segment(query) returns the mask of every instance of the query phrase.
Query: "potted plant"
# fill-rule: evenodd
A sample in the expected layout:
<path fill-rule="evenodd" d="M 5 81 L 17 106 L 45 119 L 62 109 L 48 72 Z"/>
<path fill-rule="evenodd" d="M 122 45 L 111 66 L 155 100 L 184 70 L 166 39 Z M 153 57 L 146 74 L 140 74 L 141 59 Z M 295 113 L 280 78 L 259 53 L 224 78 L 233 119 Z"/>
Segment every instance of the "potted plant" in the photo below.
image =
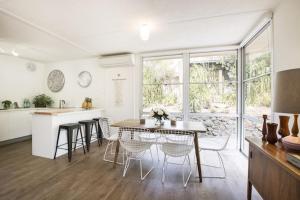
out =
<path fill-rule="evenodd" d="M 5 109 L 9 109 L 11 106 L 12 102 L 9 100 L 4 100 L 6 101 L 2 101 L 3 108 Z"/>
<path fill-rule="evenodd" d="M 168 114 L 165 110 L 160 108 L 155 108 L 157 109 L 152 109 L 150 113 L 150 116 L 156 119 L 157 120 L 156 123 L 158 125 L 162 125 L 163 123 L 162 119 L 163 120 L 164 119 L 168 119 Z"/>
<path fill-rule="evenodd" d="M 34 97 L 32 103 L 34 104 L 36 108 L 41 107 L 50 107 L 54 102 L 51 97 L 48 96 L 44 94 L 40 94 L 42 95 L 38 95 Z"/>

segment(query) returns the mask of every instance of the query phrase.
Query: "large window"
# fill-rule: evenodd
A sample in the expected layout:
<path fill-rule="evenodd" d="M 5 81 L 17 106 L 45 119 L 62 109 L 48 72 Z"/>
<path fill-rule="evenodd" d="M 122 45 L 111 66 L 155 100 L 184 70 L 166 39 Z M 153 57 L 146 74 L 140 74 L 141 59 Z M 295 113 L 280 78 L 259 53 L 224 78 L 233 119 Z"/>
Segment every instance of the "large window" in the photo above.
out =
<path fill-rule="evenodd" d="M 266 25 L 262 30 L 241 49 L 241 71 L 238 70 L 238 59 L 237 50 L 233 50 L 216 52 L 199 52 L 179 51 L 177 55 L 145 57 L 142 58 L 143 72 L 143 93 L 142 110 L 146 115 L 153 107 L 163 107 L 178 118 L 196 121 L 201 121 L 207 126 L 207 134 L 212 135 L 217 135 L 229 133 L 237 133 L 237 128 L 240 127 L 240 142 L 242 150 L 248 151 L 247 144 L 244 139 L 246 135 L 256 135 L 260 134 L 261 122 L 261 115 L 266 114 L 271 115 L 271 70 L 272 66 L 271 35 L 272 34 L 270 25 Z M 242 102 L 237 102 L 239 98 Z"/>
<path fill-rule="evenodd" d="M 237 108 L 237 51 L 231 52 L 219 52 L 207 54 L 190 54 L 190 69 L 189 73 L 190 75 L 189 80 L 190 84 L 189 89 L 189 108 L 191 113 L 227 113 L 236 114 Z"/>
<path fill-rule="evenodd" d="M 271 76 L 272 58 L 271 27 L 268 23 L 263 30 L 246 45 L 243 49 L 243 85 L 243 137 L 251 135 L 260 135 L 261 123 L 263 114 L 271 115 Z M 248 144 L 243 140 L 244 145 L 242 147 L 245 153 L 249 152 L 248 151 Z"/>
<path fill-rule="evenodd" d="M 182 56 L 170 56 L 166 57 L 160 57 L 144 58 L 143 61 L 143 112 L 145 113 L 149 112 L 152 108 L 157 107 L 163 107 L 170 112 L 177 113 L 182 112 L 183 106 L 183 63 Z"/>

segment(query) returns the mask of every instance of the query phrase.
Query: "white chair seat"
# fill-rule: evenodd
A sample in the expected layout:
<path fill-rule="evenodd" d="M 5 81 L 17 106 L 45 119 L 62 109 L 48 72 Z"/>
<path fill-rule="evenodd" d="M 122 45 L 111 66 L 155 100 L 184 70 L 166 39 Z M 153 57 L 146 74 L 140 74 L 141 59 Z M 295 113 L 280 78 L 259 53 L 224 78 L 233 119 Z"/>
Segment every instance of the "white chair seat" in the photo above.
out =
<path fill-rule="evenodd" d="M 170 156 L 175 157 L 179 157 L 184 156 L 188 154 L 192 151 L 193 147 L 193 145 L 180 144 L 176 143 L 164 143 L 163 145 L 162 143 L 161 149 L 164 153 Z"/>
<path fill-rule="evenodd" d="M 118 133 L 114 133 L 116 134 L 113 134 L 106 138 L 108 140 L 113 141 L 117 141 L 118 139 Z"/>
<path fill-rule="evenodd" d="M 211 137 L 207 138 L 203 137 L 204 138 L 199 138 L 199 144 L 200 150 L 206 150 L 219 151 L 223 149 L 225 144 L 226 144 L 227 137 Z"/>
<path fill-rule="evenodd" d="M 160 139 L 160 136 L 158 134 L 150 133 L 151 134 L 147 133 L 141 133 L 140 135 L 139 133 L 139 138 L 143 141 L 149 141 L 147 142 L 153 141 L 151 142 L 156 142 L 159 137 Z"/>
<path fill-rule="evenodd" d="M 151 142 L 145 142 L 139 141 L 138 144 L 136 140 L 129 140 L 123 141 L 125 140 L 120 140 L 120 143 L 123 148 L 127 151 L 133 153 L 140 153 L 145 151 L 149 149 L 150 149 L 150 148 L 152 144 Z"/>

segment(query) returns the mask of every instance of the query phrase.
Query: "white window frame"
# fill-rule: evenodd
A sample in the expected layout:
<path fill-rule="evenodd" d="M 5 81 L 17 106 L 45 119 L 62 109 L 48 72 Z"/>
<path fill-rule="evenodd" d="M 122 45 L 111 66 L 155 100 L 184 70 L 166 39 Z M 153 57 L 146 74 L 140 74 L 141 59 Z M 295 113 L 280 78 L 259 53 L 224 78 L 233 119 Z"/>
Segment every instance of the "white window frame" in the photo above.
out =
<path fill-rule="evenodd" d="M 240 119 L 241 119 L 239 127 L 240 142 L 240 151 L 245 154 L 247 155 L 247 152 L 245 148 L 245 139 L 244 120 L 248 120 L 254 123 L 258 123 L 262 120 L 258 118 L 257 117 L 245 114 L 245 104 L 244 100 L 245 94 L 244 88 L 245 84 L 250 82 L 253 80 L 266 76 L 270 75 L 271 81 L 271 109 L 270 118 L 272 122 L 274 120 L 273 107 L 274 82 L 274 69 L 273 64 L 274 60 L 273 51 L 273 22 L 271 18 L 269 20 L 265 21 L 265 25 L 264 23 L 260 28 L 251 38 L 247 40 L 247 42 L 242 43 L 240 50 L 241 54 L 240 61 L 241 59 L 241 68 L 240 72 L 241 82 L 240 86 L 241 94 L 241 104 L 239 109 L 241 110 L 240 115 L 241 115 Z M 270 61 L 271 68 L 270 72 L 250 78 L 244 79 L 245 60 L 245 48 L 249 45 L 267 29 L 267 28 L 271 28 L 270 43 L 271 63 Z"/>

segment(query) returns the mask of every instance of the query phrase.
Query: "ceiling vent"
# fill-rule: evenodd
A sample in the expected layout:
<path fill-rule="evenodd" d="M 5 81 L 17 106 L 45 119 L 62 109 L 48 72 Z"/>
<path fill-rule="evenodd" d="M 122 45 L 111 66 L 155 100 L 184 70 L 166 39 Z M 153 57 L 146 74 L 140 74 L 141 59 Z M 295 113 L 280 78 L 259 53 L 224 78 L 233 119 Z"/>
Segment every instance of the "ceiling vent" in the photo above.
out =
<path fill-rule="evenodd" d="M 100 62 L 100 66 L 103 67 L 131 67 L 135 65 L 135 58 L 133 54 L 126 52 L 122 53 L 106 54 L 101 55 L 99 58 Z"/>

